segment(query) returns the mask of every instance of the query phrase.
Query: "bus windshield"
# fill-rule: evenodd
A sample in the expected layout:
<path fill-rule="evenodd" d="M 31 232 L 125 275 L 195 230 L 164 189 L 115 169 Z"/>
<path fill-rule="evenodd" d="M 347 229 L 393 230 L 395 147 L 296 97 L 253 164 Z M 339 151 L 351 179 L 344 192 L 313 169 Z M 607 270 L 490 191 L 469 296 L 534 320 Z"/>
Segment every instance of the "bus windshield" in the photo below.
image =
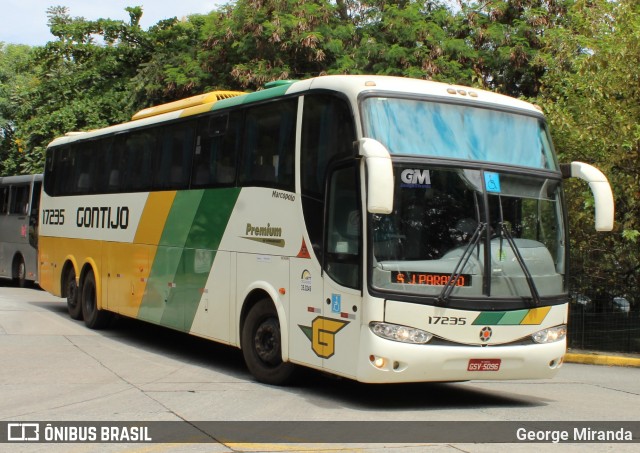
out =
<path fill-rule="evenodd" d="M 394 169 L 396 184 L 392 214 L 370 216 L 370 229 L 373 240 L 372 284 L 376 289 L 411 295 L 441 297 L 446 287 L 452 298 L 478 299 L 489 296 L 515 300 L 557 297 L 566 291 L 564 282 L 566 241 L 562 208 L 560 180 L 477 169 L 395 162 Z"/>
<path fill-rule="evenodd" d="M 558 168 L 544 121 L 540 118 L 459 104 L 451 104 L 421 100 L 386 97 L 367 97 L 362 102 L 365 136 L 376 139 L 385 145 L 391 154 L 416 155 L 482 161 L 554 170 Z"/>

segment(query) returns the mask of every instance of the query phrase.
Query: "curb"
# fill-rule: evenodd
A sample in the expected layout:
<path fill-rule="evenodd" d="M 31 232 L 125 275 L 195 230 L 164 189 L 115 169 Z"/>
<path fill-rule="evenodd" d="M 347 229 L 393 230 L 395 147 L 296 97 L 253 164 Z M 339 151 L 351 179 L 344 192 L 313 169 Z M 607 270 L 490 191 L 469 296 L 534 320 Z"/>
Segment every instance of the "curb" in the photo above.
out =
<path fill-rule="evenodd" d="M 575 353 L 566 353 L 564 361 L 568 363 L 574 363 L 596 365 L 614 366 L 635 367 L 640 367 L 640 358 L 620 356 L 615 356 L 595 354 Z"/>

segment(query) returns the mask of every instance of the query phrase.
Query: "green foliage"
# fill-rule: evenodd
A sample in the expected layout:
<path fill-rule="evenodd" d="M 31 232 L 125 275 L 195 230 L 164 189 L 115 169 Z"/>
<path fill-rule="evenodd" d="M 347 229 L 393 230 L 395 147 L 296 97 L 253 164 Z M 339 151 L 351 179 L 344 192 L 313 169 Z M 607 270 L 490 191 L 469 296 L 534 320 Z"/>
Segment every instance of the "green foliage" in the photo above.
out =
<path fill-rule="evenodd" d="M 337 51 L 343 50 L 337 39 L 330 39 L 335 29 L 339 36 L 345 34 L 339 23 L 335 6 L 327 1 L 293 0 L 239 0 L 234 5 L 209 15 L 203 29 L 205 40 L 204 50 L 199 57 L 202 65 L 210 70 L 211 77 L 207 81 L 208 86 L 216 86 L 225 80 L 230 87 L 256 89 L 273 80 L 302 78 L 323 73 L 335 60 Z"/>
<path fill-rule="evenodd" d="M 541 80 L 543 86 L 540 101 L 546 111 L 551 124 L 556 146 L 563 161 L 579 160 L 594 164 L 607 175 L 613 187 L 616 204 L 616 234 L 598 234 L 585 227 L 593 224 L 591 209 L 583 209 L 590 199 L 584 195 L 588 191 L 584 184 L 569 185 L 567 189 L 572 228 L 572 244 L 577 254 L 587 254 L 594 250 L 602 250 L 602 257 L 582 263 L 584 267 L 576 271 L 607 280 L 613 286 L 625 284 L 628 292 L 636 293 L 640 286 L 640 253 L 634 244 L 640 234 L 640 71 L 640 4 L 632 0 L 609 1 L 605 0 L 577 1 L 569 13 L 567 26 L 556 30 L 547 37 L 548 51 L 546 55 L 547 73 Z"/>
<path fill-rule="evenodd" d="M 513 96 L 523 96 L 532 98 L 538 95 L 540 88 L 540 80 L 546 70 L 545 57 L 546 43 L 545 38 L 550 31 L 566 25 L 567 13 L 573 0 L 493 0 L 491 1 L 463 2 L 462 10 L 465 20 L 467 42 L 477 53 L 473 65 L 477 82 L 486 88 Z"/>
<path fill-rule="evenodd" d="M 471 62 L 475 55 L 475 51 L 466 45 L 462 34 L 460 18 L 452 14 L 443 1 L 400 1 L 360 3 L 369 7 L 353 14 L 353 41 L 347 50 L 350 54 L 350 58 L 340 62 L 334 71 L 341 73 L 370 73 L 432 79 L 456 83 L 471 83 L 473 73 Z"/>
<path fill-rule="evenodd" d="M 44 151 L 49 141 L 69 131 L 91 129 L 128 120 L 133 110 L 130 91 L 128 85 L 136 73 L 136 68 L 146 56 L 151 48 L 146 41 L 146 36 L 139 26 L 139 21 L 142 11 L 138 8 L 128 8 L 131 19 L 129 23 L 104 19 L 89 22 L 83 18 L 70 18 L 65 7 L 53 7 L 48 10 L 50 29 L 56 40 L 30 50 L 27 63 L 30 84 L 16 86 L 11 100 L 12 122 L 15 126 L 13 140 L 23 148 L 20 160 L 10 169 L 11 173 L 29 173 L 41 171 Z M 104 45 L 96 42 L 98 36 L 104 38 Z"/>
<path fill-rule="evenodd" d="M 16 99 L 21 90 L 27 89 L 33 82 L 29 69 L 29 65 L 31 49 L 27 46 L 17 45 L 5 45 L 0 42 L 0 174 L 13 174 L 17 173 L 25 151 L 25 145 L 16 135 L 18 127 L 16 123 Z"/>

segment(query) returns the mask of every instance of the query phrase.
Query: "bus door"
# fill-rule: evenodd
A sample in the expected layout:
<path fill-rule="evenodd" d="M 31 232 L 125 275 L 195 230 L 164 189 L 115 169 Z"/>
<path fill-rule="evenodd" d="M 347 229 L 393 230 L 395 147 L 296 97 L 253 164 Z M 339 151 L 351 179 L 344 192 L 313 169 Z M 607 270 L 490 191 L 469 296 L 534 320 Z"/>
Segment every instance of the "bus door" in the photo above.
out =
<path fill-rule="evenodd" d="M 41 195 L 42 183 L 41 181 L 34 181 L 32 188 L 31 201 L 30 207 L 29 222 L 29 242 L 31 246 L 37 249 L 38 234 L 39 216 L 39 208 Z"/>
<path fill-rule="evenodd" d="M 9 207 L 10 185 L 5 185 L 0 188 L 0 231 L 1 235 L 0 244 L 0 276 L 5 277 L 10 276 L 10 264 L 5 264 L 10 261 L 7 257 L 8 251 L 6 250 L 7 234 L 9 227 L 9 220 L 8 213 Z"/>
<path fill-rule="evenodd" d="M 30 185 L 27 183 L 20 183 L 3 188 L 3 208 L 2 219 L 0 222 L 0 230 L 2 235 L 0 257 L 1 268 L 0 275 L 4 277 L 13 277 L 14 256 L 21 253 L 22 245 L 28 243 L 28 223 L 29 205 Z"/>
<path fill-rule="evenodd" d="M 314 326 L 314 352 L 323 359 L 323 368 L 345 375 L 356 376 L 356 357 L 359 347 L 362 292 L 362 234 L 361 203 L 360 205 L 358 167 L 352 162 L 334 168 L 329 177 L 326 206 L 323 279 L 324 297 L 322 321 L 315 321 L 320 325 Z"/>

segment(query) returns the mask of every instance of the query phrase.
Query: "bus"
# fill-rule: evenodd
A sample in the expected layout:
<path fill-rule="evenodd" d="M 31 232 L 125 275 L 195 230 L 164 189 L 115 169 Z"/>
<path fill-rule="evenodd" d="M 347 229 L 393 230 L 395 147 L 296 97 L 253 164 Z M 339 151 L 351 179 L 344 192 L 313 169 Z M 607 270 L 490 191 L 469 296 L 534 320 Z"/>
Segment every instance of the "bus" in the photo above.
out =
<path fill-rule="evenodd" d="M 23 287 L 38 280 L 37 250 L 39 206 L 43 174 L 32 175 L 0 177 L 0 200 L 1 204 L 0 219 L 0 277 L 10 279 L 18 286 Z"/>
<path fill-rule="evenodd" d="M 550 378 L 558 371 L 566 351 L 568 232 L 562 178 L 577 177 L 586 180 L 594 193 L 596 230 L 612 230 L 614 205 L 609 183 L 600 170 L 581 162 L 559 165 L 542 112 L 529 103 L 477 89 L 413 79 L 378 76 L 323 76 L 299 81 L 276 81 L 255 92 L 213 92 L 142 110 L 127 123 L 57 138 L 46 149 L 40 233 L 40 285 L 52 294 L 66 298 L 70 316 L 95 329 L 105 327 L 114 314 L 149 322 L 240 348 L 249 371 L 263 384 L 285 384 L 301 366 L 368 383 Z"/>

